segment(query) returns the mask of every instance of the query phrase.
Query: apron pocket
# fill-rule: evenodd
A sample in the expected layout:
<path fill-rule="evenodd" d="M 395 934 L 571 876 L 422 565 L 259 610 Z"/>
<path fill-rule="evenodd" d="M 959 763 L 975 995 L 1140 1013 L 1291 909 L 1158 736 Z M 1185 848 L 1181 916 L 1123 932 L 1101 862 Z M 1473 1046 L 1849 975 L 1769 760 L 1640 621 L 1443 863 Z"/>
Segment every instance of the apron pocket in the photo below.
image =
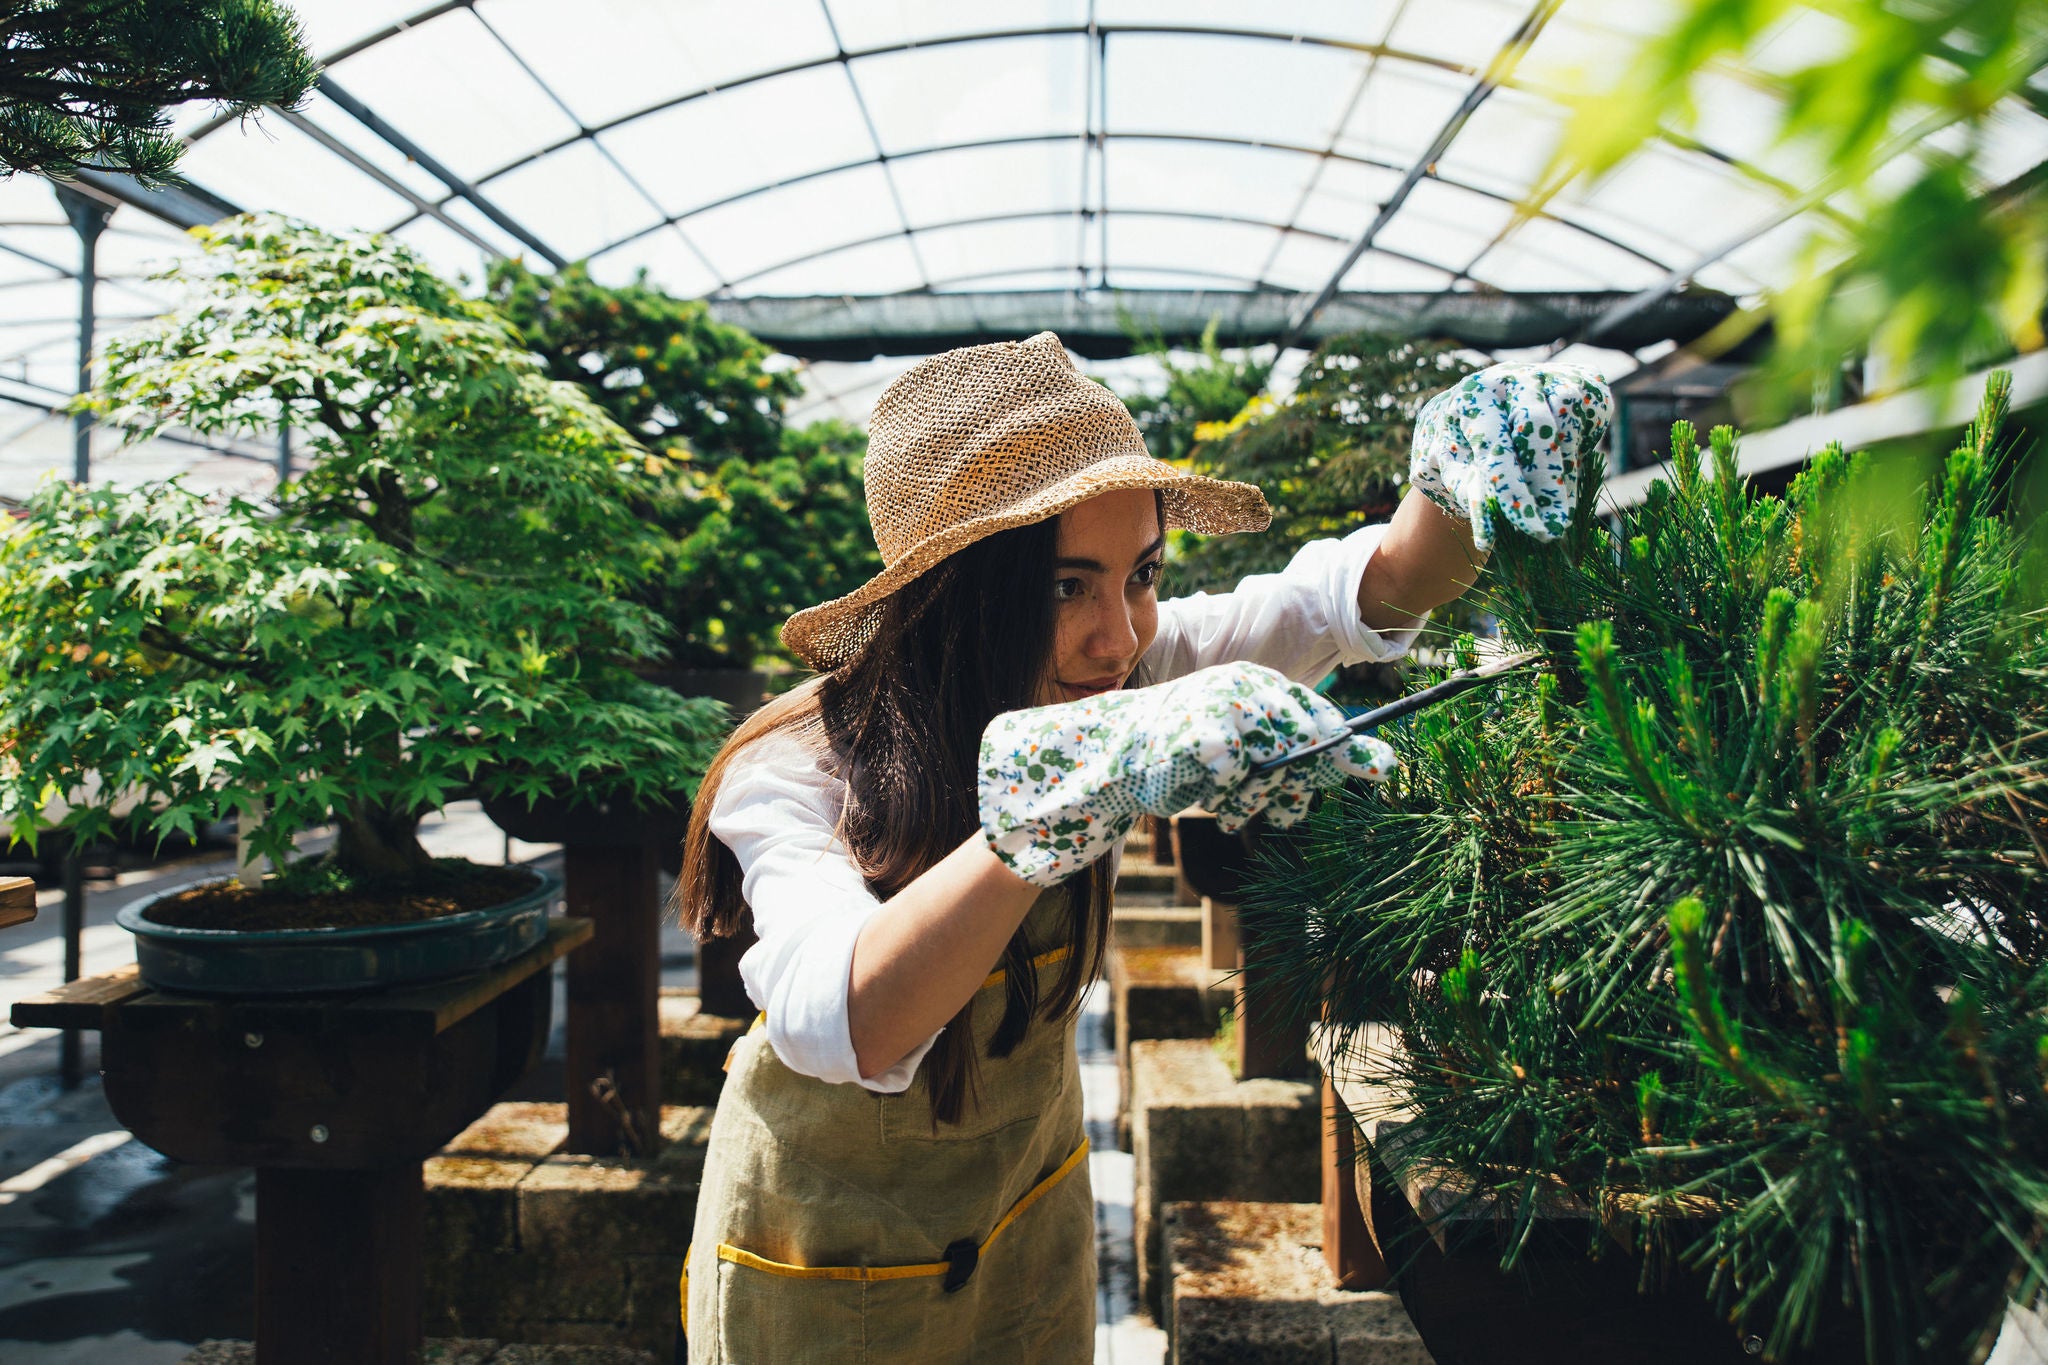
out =
<path fill-rule="evenodd" d="M 984 1293 L 1018 1306 L 1031 1304 L 1032 1288 L 1013 1273 L 992 1285 L 980 1264 L 1000 1241 L 1006 1251 L 1043 1237 L 1042 1220 L 1029 1218 L 1035 1205 L 1067 1201 L 1047 1198 L 1066 1186 L 1084 1209 L 1079 1237 L 1084 1247 L 1087 1340 L 1093 1341 L 1093 1219 L 1087 1179 L 1070 1179 L 1085 1163 L 1089 1144 L 1085 1142 L 1017 1202 L 980 1243 L 954 1244 L 968 1253 L 973 1270 L 962 1277 L 962 1259 L 895 1266 L 805 1266 L 774 1261 L 726 1243 L 716 1246 L 717 1308 L 715 1359 L 721 1365 L 817 1361 L 900 1360 L 906 1343 L 916 1345 L 915 1358 L 936 1361 L 966 1358 L 984 1314 L 975 1303 Z M 947 1291 L 948 1281 L 961 1281 L 958 1293 Z"/>

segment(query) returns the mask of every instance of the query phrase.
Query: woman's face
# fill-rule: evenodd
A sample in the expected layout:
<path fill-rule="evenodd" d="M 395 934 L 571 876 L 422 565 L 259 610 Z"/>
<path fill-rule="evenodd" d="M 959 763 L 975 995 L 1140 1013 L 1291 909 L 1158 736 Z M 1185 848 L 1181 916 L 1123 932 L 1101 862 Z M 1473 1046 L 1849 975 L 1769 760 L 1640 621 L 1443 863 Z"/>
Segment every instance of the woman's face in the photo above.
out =
<path fill-rule="evenodd" d="M 1164 548 L 1156 493 L 1146 488 L 1104 494 L 1067 510 L 1058 517 L 1055 554 L 1056 627 L 1051 672 L 1042 689 L 1044 704 L 1077 700 L 1122 686 L 1154 639 L 1157 628 L 1156 581 Z"/>

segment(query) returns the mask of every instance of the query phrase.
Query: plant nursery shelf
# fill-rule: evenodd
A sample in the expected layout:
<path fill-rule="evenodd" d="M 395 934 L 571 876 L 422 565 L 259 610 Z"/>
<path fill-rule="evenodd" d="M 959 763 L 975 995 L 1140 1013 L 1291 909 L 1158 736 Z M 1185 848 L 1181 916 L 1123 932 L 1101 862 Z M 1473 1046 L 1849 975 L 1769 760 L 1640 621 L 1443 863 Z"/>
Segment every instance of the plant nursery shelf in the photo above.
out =
<path fill-rule="evenodd" d="M 541 945 L 491 970 L 386 992 L 251 999 L 203 998 L 150 989 L 130 967 L 20 1001 L 11 1010 L 16 1026 L 98 1029 L 106 1097 L 117 1118 L 143 1142 L 172 1158 L 197 1164 L 254 1166 L 257 1170 L 256 1345 L 261 1365 L 411 1365 L 421 1347 L 422 1161 L 458 1133 L 539 1060 L 549 1033 L 552 1002 L 549 966 L 593 935 L 588 919 L 554 919 Z"/>

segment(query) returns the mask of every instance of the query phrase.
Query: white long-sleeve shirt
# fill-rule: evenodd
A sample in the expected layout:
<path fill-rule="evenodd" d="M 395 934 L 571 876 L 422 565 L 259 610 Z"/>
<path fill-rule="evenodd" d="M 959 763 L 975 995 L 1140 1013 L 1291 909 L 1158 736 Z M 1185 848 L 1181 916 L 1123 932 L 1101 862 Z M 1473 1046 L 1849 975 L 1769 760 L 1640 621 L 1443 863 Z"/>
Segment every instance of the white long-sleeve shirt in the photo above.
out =
<path fill-rule="evenodd" d="M 740 970 L 748 995 L 765 1015 L 768 1040 L 782 1062 L 799 1073 L 891 1094 L 907 1089 L 937 1033 L 887 1070 L 865 1079 L 859 1071 L 849 1025 L 850 972 L 856 938 L 879 904 L 835 833 L 844 803 L 844 783 L 823 771 L 816 755 L 795 737 L 783 732 L 754 741 L 729 764 L 709 815 L 709 828 L 736 857 L 759 942 L 741 957 Z M 1339 665 L 1392 660 L 1407 652 L 1420 626 L 1384 635 L 1364 625 L 1357 608 L 1359 582 L 1386 529 L 1378 525 L 1304 546 L 1281 572 L 1245 578 L 1233 592 L 1160 602 L 1157 634 L 1140 665 L 1149 681 L 1161 682 L 1224 662 L 1253 661 L 1311 685 Z"/>

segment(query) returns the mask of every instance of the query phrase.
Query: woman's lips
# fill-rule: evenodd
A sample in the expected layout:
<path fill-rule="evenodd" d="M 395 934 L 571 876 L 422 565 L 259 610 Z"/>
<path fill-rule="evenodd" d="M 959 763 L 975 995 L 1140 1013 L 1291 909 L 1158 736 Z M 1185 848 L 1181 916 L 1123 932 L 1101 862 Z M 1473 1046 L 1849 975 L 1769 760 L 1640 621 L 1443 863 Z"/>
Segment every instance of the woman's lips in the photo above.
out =
<path fill-rule="evenodd" d="M 1120 686 L 1123 680 L 1121 676 L 1113 676 L 1108 678 L 1076 682 L 1061 681 L 1060 686 L 1069 693 L 1071 699 L 1080 699 L 1113 690 Z"/>

